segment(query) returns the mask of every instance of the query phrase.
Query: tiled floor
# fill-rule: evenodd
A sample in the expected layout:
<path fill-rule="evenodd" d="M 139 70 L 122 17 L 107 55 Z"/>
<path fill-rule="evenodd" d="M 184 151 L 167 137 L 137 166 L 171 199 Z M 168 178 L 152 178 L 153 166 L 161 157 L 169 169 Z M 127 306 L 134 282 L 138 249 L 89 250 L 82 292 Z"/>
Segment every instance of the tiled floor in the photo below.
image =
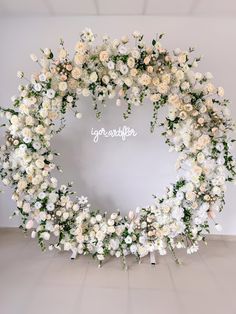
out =
<path fill-rule="evenodd" d="M 157 266 L 151 266 L 148 259 L 144 259 L 141 265 L 137 265 L 132 257 L 128 259 L 129 271 L 123 271 L 119 260 L 111 259 L 99 270 L 96 263 L 88 257 L 81 257 L 74 261 L 70 261 L 68 254 L 56 252 L 50 252 L 42 253 L 37 246 L 36 242 L 24 236 L 21 231 L 14 229 L 0 229 L 0 314 L 101 314 L 170 314 L 236 314 L 236 242 L 210 241 L 207 247 L 203 246 L 197 254 L 189 256 L 181 251 L 179 255 L 184 263 L 180 266 L 175 264 L 170 256 L 160 257 Z"/>

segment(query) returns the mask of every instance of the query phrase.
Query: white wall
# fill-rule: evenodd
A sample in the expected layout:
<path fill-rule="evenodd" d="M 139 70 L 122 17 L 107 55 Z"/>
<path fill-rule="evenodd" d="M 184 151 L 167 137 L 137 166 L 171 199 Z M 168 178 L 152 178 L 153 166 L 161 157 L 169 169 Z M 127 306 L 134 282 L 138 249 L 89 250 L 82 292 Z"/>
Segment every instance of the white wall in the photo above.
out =
<path fill-rule="evenodd" d="M 161 195 L 169 182 L 174 182 L 176 174 L 174 168 L 176 155 L 168 153 L 168 149 L 160 135 L 160 130 L 153 135 L 149 134 L 149 122 L 151 115 L 151 107 L 148 102 L 141 108 L 136 109 L 128 122 L 122 122 L 122 108 L 117 108 L 114 102 L 109 103 L 104 114 L 101 122 L 96 121 L 91 106 L 92 102 L 87 99 L 81 101 L 80 106 L 85 118 L 77 121 L 71 114 L 67 118 L 67 128 L 54 140 L 53 145 L 62 155 L 59 160 L 64 169 L 64 173 L 61 177 L 62 182 L 74 181 L 77 193 L 88 195 L 93 206 L 109 210 L 120 208 L 123 213 L 139 205 L 146 205 L 152 203 L 152 194 Z M 16 76 L 17 70 L 23 70 L 29 75 L 37 68 L 28 57 L 31 52 L 37 53 L 40 48 L 50 47 L 55 50 L 58 46 L 59 38 L 64 38 L 66 47 L 72 51 L 81 30 L 87 26 L 92 28 L 97 34 L 107 34 L 115 38 L 130 33 L 134 30 L 139 30 L 144 33 L 148 41 L 157 33 L 166 32 L 166 37 L 163 41 L 166 47 L 170 49 L 178 47 L 186 49 L 190 46 L 196 47 L 198 53 L 204 55 L 200 70 L 213 72 L 215 79 L 215 84 L 224 86 L 226 93 L 232 104 L 232 116 L 236 118 L 235 96 L 236 50 L 235 34 L 236 24 L 236 19 L 202 18 L 147 17 L 90 17 L 28 18 L 0 19 L 0 38 L 1 42 L 0 57 L 0 84 L 1 88 L 0 105 L 6 105 L 10 103 L 9 98 L 16 93 L 19 82 Z M 138 133 L 137 137 L 129 139 L 123 143 L 117 139 L 106 139 L 97 144 L 93 143 L 90 134 L 91 127 L 97 128 L 104 127 L 108 129 L 115 128 L 124 124 L 135 128 Z M 226 196 L 226 204 L 224 212 L 218 217 L 224 228 L 222 234 L 236 234 L 235 186 L 229 186 Z M 0 226 L 17 226 L 17 220 L 9 221 L 8 217 L 16 205 L 11 200 L 10 191 L 5 188 L 5 194 L 0 195 Z"/>

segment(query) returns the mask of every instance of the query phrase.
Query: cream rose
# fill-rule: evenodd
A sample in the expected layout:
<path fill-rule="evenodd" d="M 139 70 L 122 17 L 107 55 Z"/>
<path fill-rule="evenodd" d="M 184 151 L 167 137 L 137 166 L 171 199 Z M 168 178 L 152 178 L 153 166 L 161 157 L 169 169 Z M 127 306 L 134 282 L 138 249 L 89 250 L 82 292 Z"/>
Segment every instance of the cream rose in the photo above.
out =
<path fill-rule="evenodd" d="M 223 97 L 224 95 L 224 89 L 222 87 L 218 87 L 218 88 L 217 92 L 220 97 Z"/>
<path fill-rule="evenodd" d="M 130 70 L 130 74 L 133 78 L 134 77 L 137 75 L 138 71 L 138 70 L 134 68 Z"/>
<path fill-rule="evenodd" d="M 80 42 L 77 42 L 75 47 L 75 51 L 82 54 L 85 53 L 85 52 L 87 48 L 86 44 L 84 42 L 78 41 Z"/>
<path fill-rule="evenodd" d="M 29 126 L 33 126 L 34 124 L 34 118 L 31 116 L 26 116 L 25 120 L 25 124 Z"/>
<path fill-rule="evenodd" d="M 80 65 L 82 65 L 83 64 L 85 60 L 85 56 L 78 53 L 77 53 L 74 58 L 74 60 L 75 64 Z"/>
<path fill-rule="evenodd" d="M 179 114 L 179 117 L 183 120 L 185 120 L 187 117 L 187 113 L 185 111 L 181 111 Z"/>
<path fill-rule="evenodd" d="M 27 187 L 27 183 L 26 180 L 22 179 L 18 182 L 17 188 L 18 186 L 18 190 L 22 191 L 23 190 Z"/>
<path fill-rule="evenodd" d="M 210 139 L 208 135 L 203 134 L 203 135 L 200 136 L 197 142 L 199 150 L 200 149 L 201 149 L 205 147 L 210 143 Z"/>
<path fill-rule="evenodd" d="M 59 90 L 63 92 L 67 90 L 67 86 L 68 87 L 66 82 L 60 82 L 58 86 Z"/>
<path fill-rule="evenodd" d="M 12 125 L 17 126 L 21 123 L 20 122 L 17 115 L 13 115 L 10 120 Z"/>
<path fill-rule="evenodd" d="M 166 73 L 167 74 L 163 74 L 161 78 L 162 82 L 168 85 L 170 82 L 171 77 L 170 74 Z"/>
<path fill-rule="evenodd" d="M 164 83 L 160 83 L 157 88 L 159 93 L 164 94 L 166 94 L 168 90 L 168 85 Z"/>
<path fill-rule="evenodd" d="M 60 60 L 62 60 L 66 58 L 67 56 L 67 51 L 64 49 L 60 49 L 59 54 L 58 56 Z"/>
<path fill-rule="evenodd" d="M 39 169 L 45 168 L 44 167 L 45 163 L 44 162 L 42 159 L 38 159 L 38 161 L 37 159 L 35 163 L 36 165 Z"/>
<path fill-rule="evenodd" d="M 22 131 L 22 135 L 25 137 L 30 138 L 32 137 L 32 132 L 29 128 L 25 127 Z"/>
<path fill-rule="evenodd" d="M 129 57 L 127 61 L 127 64 L 129 68 L 133 68 L 135 65 L 135 59 L 133 57 Z"/>
<path fill-rule="evenodd" d="M 183 80 L 184 78 L 184 72 L 181 70 L 177 70 L 175 74 L 176 78 L 179 80 Z"/>
<path fill-rule="evenodd" d="M 151 82 L 151 77 L 148 75 L 144 73 L 144 75 L 143 73 L 139 79 L 139 83 L 144 86 L 148 86 Z"/>
<path fill-rule="evenodd" d="M 82 74 L 82 70 L 80 68 L 77 67 L 73 68 L 73 69 L 71 73 L 72 77 L 75 79 L 79 79 L 80 78 Z"/>
<path fill-rule="evenodd" d="M 160 100 L 160 94 L 152 94 L 151 96 L 150 94 L 150 99 L 152 102 L 156 102 Z"/>
<path fill-rule="evenodd" d="M 42 135 L 46 133 L 46 129 L 47 128 L 43 127 L 43 125 L 39 125 L 35 128 L 35 132 L 38 134 L 41 134 Z"/>
<path fill-rule="evenodd" d="M 187 57 L 186 53 L 182 53 L 180 54 L 179 54 L 178 58 L 178 62 L 181 64 L 185 63 L 187 61 Z"/>
<path fill-rule="evenodd" d="M 148 65 L 149 64 L 151 59 L 150 56 L 146 56 L 144 59 L 144 61 L 143 61 L 145 65 Z"/>

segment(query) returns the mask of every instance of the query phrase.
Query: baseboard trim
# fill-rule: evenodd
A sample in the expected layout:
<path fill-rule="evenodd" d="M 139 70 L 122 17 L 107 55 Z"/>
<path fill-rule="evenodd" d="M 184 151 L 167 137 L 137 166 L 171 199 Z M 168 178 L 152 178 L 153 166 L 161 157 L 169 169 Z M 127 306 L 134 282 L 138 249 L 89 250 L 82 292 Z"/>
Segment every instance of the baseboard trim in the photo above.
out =
<path fill-rule="evenodd" d="M 236 241 L 236 235 L 232 235 L 218 234 L 207 234 L 205 236 L 207 241 L 208 240 L 213 240 L 230 241 Z M 21 230 L 17 227 L 0 227 L 0 232 L 1 230 L 10 231 L 14 231 L 12 230 L 16 231 L 19 230 L 19 231 Z"/>
<path fill-rule="evenodd" d="M 229 241 L 236 241 L 236 235 L 230 235 L 214 234 L 207 234 L 206 237 L 207 240 L 214 240 Z"/>

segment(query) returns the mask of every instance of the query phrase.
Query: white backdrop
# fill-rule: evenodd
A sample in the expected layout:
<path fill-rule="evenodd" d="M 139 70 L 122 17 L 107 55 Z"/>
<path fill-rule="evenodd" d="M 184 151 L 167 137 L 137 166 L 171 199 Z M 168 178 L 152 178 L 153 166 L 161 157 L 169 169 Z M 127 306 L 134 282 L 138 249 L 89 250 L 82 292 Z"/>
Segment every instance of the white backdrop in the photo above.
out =
<path fill-rule="evenodd" d="M 176 155 L 168 152 L 168 149 L 160 135 L 161 131 L 157 130 L 152 136 L 149 132 L 149 123 L 152 113 L 150 103 L 146 103 L 143 107 L 136 108 L 128 121 L 122 121 L 122 112 L 126 106 L 116 107 L 114 101 L 108 103 L 102 119 L 99 123 L 94 116 L 91 99 L 84 99 L 79 103 L 84 119 L 78 120 L 71 114 L 67 114 L 67 128 L 53 142 L 53 147 L 62 154 L 58 161 L 65 171 L 59 178 L 64 183 L 74 181 L 74 189 L 80 194 L 87 195 L 93 207 L 102 208 L 107 211 L 118 208 L 124 213 L 131 209 L 152 203 L 152 194 L 162 195 L 168 183 L 174 182 L 176 175 L 174 166 Z M 10 97 L 16 93 L 19 82 L 16 76 L 17 70 L 22 70 L 29 75 L 37 68 L 29 58 L 31 52 L 37 53 L 40 48 L 50 47 L 55 50 L 58 48 L 59 39 L 64 38 L 66 47 L 72 52 L 81 30 L 88 26 L 98 34 L 107 34 L 114 38 L 140 30 L 149 41 L 157 33 L 167 33 L 162 43 L 170 49 L 178 47 L 185 49 L 191 46 L 197 47 L 197 53 L 204 55 L 199 71 L 209 71 L 213 73 L 216 84 L 224 86 L 226 93 L 232 104 L 232 116 L 236 119 L 235 95 L 236 51 L 235 33 L 236 25 L 236 19 L 168 17 L 129 17 L 70 17 L 48 18 L 8 18 L 0 20 L 0 38 L 1 42 L 0 57 L 0 67 L 1 71 L 0 80 L 1 91 L 0 96 L 0 105 L 8 106 Z M 95 145 L 89 132 L 92 127 L 97 129 L 103 127 L 107 129 L 116 128 L 125 125 L 135 128 L 138 136 L 128 138 L 125 143 L 118 139 L 102 139 Z M 219 216 L 219 221 L 223 226 L 222 234 L 236 234 L 235 186 L 229 186 L 226 196 L 226 204 L 224 212 Z M 4 187 L 5 193 L 0 196 L 0 226 L 17 226 L 17 219 L 11 220 L 7 219 L 15 207 L 9 190 Z M 1 144 L 4 138 L 1 132 Z"/>

